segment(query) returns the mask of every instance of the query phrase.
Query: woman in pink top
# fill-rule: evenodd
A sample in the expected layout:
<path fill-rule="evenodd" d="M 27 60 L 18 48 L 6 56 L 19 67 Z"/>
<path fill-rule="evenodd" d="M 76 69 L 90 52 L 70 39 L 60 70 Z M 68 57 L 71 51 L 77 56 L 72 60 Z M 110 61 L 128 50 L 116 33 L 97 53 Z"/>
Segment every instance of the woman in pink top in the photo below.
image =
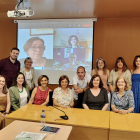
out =
<path fill-rule="evenodd" d="M 48 84 L 49 78 L 45 75 L 41 75 L 38 79 L 38 84 L 39 86 L 35 88 L 34 89 L 32 93 L 32 95 L 30 99 L 29 104 L 33 104 L 31 103 L 38 105 L 47 105 L 49 102 L 49 91 L 52 91 L 50 90 L 52 89 L 48 88 Z"/>
<path fill-rule="evenodd" d="M 104 59 L 102 58 L 98 58 L 96 61 L 96 68 L 92 70 L 91 76 L 96 75 L 94 74 L 98 74 L 100 77 L 102 81 L 103 85 L 103 87 L 107 90 L 109 103 L 110 103 L 110 90 L 108 85 L 107 84 L 110 73 L 108 69 L 106 68 L 106 64 Z M 110 108 L 109 106 L 108 109 L 106 110 L 111 110 L 109 108 Z"/>

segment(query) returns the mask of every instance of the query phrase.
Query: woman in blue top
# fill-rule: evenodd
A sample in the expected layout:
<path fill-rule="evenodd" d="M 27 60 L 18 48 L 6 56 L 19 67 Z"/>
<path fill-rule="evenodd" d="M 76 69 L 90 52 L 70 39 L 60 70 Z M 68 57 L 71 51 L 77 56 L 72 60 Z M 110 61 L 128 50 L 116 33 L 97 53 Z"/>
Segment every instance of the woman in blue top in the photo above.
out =
<path fill-rule="evenodd" d="M 129 91 L 129 86 L 127 80 L 126 81 L 125 77 L 121 76 L 119 77 L 118 77 L 115 83 L 115 91 L 113 92 L 111 106 L 112 110 L 116 113 L 123 114 L 127 114 L 131 112 L 133 112 L 134 108 L 134 100 L 133 93 L 130 89 Z"/>
<path fill-rule="evenodd" d="M 136 55 L 138 56 L 135 56 L 133 63 L 134 70 L 130 71 L 132 72 L 132 89 L 134 96 L 135 106 L 134 113 L 140 113 L 140 55 Z"/>

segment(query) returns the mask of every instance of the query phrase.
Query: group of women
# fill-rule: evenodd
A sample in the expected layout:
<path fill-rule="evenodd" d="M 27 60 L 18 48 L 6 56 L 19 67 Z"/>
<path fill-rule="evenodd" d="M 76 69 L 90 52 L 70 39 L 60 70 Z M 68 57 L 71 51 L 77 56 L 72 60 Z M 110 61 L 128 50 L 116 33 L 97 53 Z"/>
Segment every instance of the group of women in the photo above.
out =
<path fill-rule="evenodd" d="M 127 68 L 127 65 L 122 57 L 117 58 L 115 65 L 115 67 L 111 72 L 106 68 L 106 64 L 103 58 L 98 58 L 96 62 L 96 68 L 92 71 L 91 75 L 92 77 L 90 81 L 88 89 L 85 92 L 83 102 L 83 108 L 88 109 L 103 110 L 107 110 L 111 101 L 111 105 L 112 111 L 122 114 L 126 114 L 131 112 L 140 113 L 140 56 L 136 56 L 133 63 L 134 70 L 130 72 Z M 52 91 L 48 86 L 49 80 L 48 76 L 42 74 L 38 79 L 38 84 L 35 75 L 35 71 L 33 67 L 31 67 L 33 62 L 31 58 L 27 57 L 24 62 L 25 66 L 21 68 L 20 72 L 17 75 L 14 79 L 12 85 L 8 91 L 6 84 L 5 78 L 2 76 L 0 76 L 0 118 L 1 122 L 0 124 L 0 128 L 3 128 L 4 124 L 4 119 L 6 115 L 10 113 L 27 104 L 46 105 L 49 103 L 49 92 Z M 69 87 L 68 89 L 69 83 L 69 79 L 66 75 L 62 75 L 59 79 L 59 87 L 53 90 L 53 104 L 58 107 L 66 108 L 70 108 L 74 106 L 73 92 Z M 132 82 L 130 81 L 132 76 Z"/>

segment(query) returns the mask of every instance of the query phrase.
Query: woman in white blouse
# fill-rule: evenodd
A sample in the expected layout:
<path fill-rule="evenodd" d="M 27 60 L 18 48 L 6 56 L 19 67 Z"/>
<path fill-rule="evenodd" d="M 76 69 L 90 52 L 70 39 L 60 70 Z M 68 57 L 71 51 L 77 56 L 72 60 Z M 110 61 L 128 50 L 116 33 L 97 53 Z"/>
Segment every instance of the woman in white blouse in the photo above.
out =
<path fill-rule="evenodd" d="M 24 66 L 20 69 L 20 73 L 21 72 L 25 75 L 25 79 L 30 88 L 30 95 L 34 87 L 38 86 L 37 83 L 35 72 L 34 68 L 32 66 L 33 61 L 32 60 L 30 57 L 27 57 L 24 62 L 25 66 Z"/>
<path fill-rule="evenodd" d="M 52 99 L 53 97 L 53 104 L 58 107 L 67 108 L 73 107 L 74 105 L 73 92 L 72 90 L 68 88 L 69 83 L 69 79 L 66 75 L 62 75 L 59 79 L 59 87 L 55 89 L 54 90 L 53 95 Z"/>
<path fill-rule="evenodd" d="M 26 83 L 24 74 L 20 72 L 19 72 L 15 78 L 14 78 L 13 82 L 12 87 L 11 86 L 9 90 L 10 94 L 11 106 L 11 111 L 14 111 L 20 108 L 28 103 L 30 96 L 29 91 L 29 87 Z"/>

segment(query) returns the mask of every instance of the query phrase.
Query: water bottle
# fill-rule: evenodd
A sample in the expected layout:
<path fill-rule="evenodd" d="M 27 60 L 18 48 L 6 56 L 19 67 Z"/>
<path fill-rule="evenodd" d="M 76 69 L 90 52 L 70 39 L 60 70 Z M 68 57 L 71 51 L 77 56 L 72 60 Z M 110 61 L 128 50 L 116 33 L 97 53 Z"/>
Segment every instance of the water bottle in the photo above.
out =
<path fill-rule="evenodd" d="M 41 126 L 44 127 L 45 126 L 46 118 L 45 110 L 42 110 L 41 117 Z"/>

